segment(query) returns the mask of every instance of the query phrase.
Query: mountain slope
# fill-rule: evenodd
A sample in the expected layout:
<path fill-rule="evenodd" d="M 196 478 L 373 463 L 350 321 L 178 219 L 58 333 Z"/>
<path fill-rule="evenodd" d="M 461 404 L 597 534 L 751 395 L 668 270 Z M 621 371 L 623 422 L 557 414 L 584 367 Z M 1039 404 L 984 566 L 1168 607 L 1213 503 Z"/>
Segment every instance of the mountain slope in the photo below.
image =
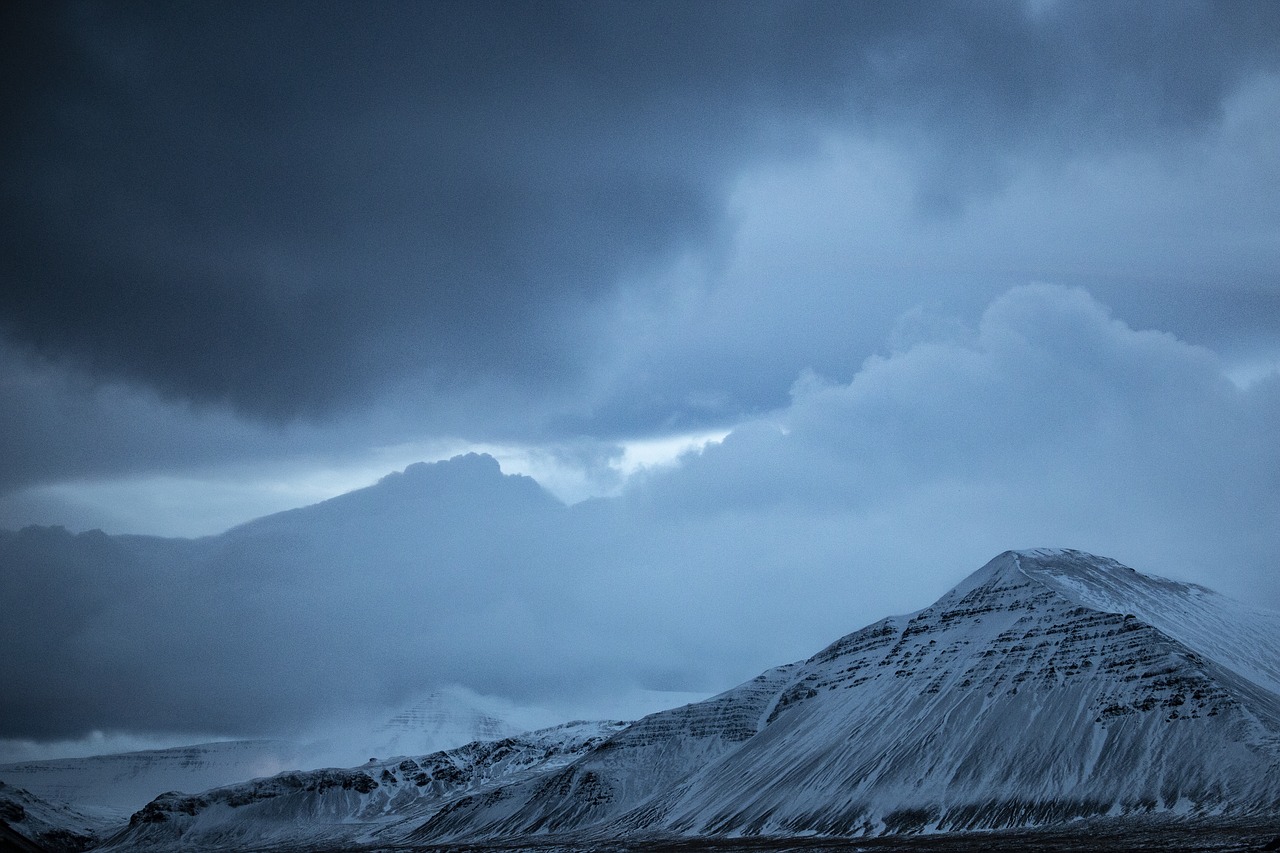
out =
<path fill-rule="evenodd" d="M 1131 615 L 1090 609 L 1022 568 L 1022 555 L 1006 553 L 925 611 L 865 628 L 809 660 L 781 697 L 775 719 L 756 737 L 722 761 L 701 769 L 674 791 L 635 814 L 630 823 L 696 834 L 816 832 L 838 834 L 986 828 L 1049 823 L 1086 815 L 1122 815 L 1164 810 L 1194 813 L 1276 814 L 1280 803 L 1280 715 L 1277 697 Z"/>
<path fill-rule="evenodd" d="M 442 786 L 429 797 L 401 798 L 402 783 L 360 769 L 285 783 L 292 793 L 269 806 L 248 805 L 243 793 L 212 792 L 197 798 L 161 798 L 135 817 L 121 844 L 250 846 L 263 843 L 312 844 L 333 827 L 361 825 L 333 838 L 409 844 L 506 842 L 545 836 L 582 843 L 628 836 L 860 835 L 1045 826 L 1080 818 L 1276 820 L 1280 812 L 1280 696 L 1272 688 L 1272 644 L 1280 632 L 1280 614 L 1249 609 L 1204 589 L 1139 574 L 1110 560 L 1076 552 L 1047 550 L 1003 553 L 921 612 L 880 621 L 840 639 L 805 661 L 778 668 L 714 698 L 649 716 L 603 741 L 545 763 L 518 761 L 516 770 Z"/>
<path fill-rule="evenodd" d="M 637 798 L 651 772 L 642 760 L 599 770 L 599 750 L 573 767 L 582 785 L 512 788 L 499 806 L 463 802 L 424 825 L 412 836 L 419 841 L 590 831 L 612 834 L 662 830 L 688 835 L 824 833 L 836 835 L 1037 825 L 1083 816 L 1152 813 L 1274 815 L 1280 812 L 1280 698 L 1241 673 L 1256 671 L 1256 649 L 1234 647 L 1227 637 L 1200 637 L 1194 625 L 1221 625 L 1246 611 L 1205 590 L 1139 575 L 1112 562 L 1073 552 L 1035 551 L 1000 555 L 930 607 L 908 616 L 884 620 L 843 638 L 788 673 L 760 730 L 706 762 L 689 764 L 685 777 L 667 790 Z M 1134 608 L 1167 625 L 1193 604 L 1204 611 L 1199 623 L 1180 626 L 1183 643 L 1134 615 L 1090 606 L 1125 594 L 1134 598 Z M 1280 636 L 1280 617 L 1252 610 L 1234 635 L 1255 638 Z M 692 735 L 688 726 L 669 735 L 672 745 Z"/>
<path fill-rule="evenodd" d="M 794 666 L 776 668 L 737 688 L 701 702 L 650 715 L 617 734 L 578 761 L 551 776 L 540 776 L 479 797 L 469 796 L 453 801 L 409 837 L 415 841 L 432 841 L 441 836 L 469 836 L 480 822 L 484 836 L 521 835 L 594 824 L 621 816 L 637 803 L 664 792 L 694 769 L 732 751 L 758 734 L 776 701 L 781 687 L 790 681 Z"/>
<path fill-rule="evenodd" d="M 73 804 L 80 808 L 115 814 L 123 821 L 160 793 L 176 789 L 195 791 L 259 776 L 266 776 L 298 765 L 303 753 L 301 745 L 273 740 L 216 742 L 175 748 L 0 765 L 0 778 L 40 796 Z"/>
<path fill-rule="evenodd" d="M 82 812 L 67 805 L 39 797 L 24 789 L 0 782 L 0 850 L 24 853 L 50 853 L 54 851 L 80 851 L 92 846 L 98 835 L 108 827 L 100 818 Z"/>
<path fill-rule="evenodd" d="M 164 794 L 131 817 L 129 826 L 107 842 L 104 849 L 188 849 L 194 847 L 240 849 L 268 845 L 346 845 L 397 840 L 404 832 L 403 825 L 413 826 L 452 799 L 493 790 L 505 783 L 541 773 L 552 773 L 584 754 L 627 725 L 619 722 L 575 722 L 496 741 L 470 743 L 463 747 L 420 757 L 371 762 L 359 768 L 297 771 L 207 791 L 200 795 Z"/>

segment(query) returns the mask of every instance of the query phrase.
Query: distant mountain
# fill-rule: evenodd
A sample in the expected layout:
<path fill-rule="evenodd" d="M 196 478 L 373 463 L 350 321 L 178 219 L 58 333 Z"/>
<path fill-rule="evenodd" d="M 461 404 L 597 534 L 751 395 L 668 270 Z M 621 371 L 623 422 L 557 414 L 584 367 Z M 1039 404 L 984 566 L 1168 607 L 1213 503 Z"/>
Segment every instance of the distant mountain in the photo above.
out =
<path fill-rule="evenodd" d="M 31 527 L 0 535 L 0 740 L 72 740 L 91 731 L 172 731 L 175 722 L 212 734 L 310 729 L 318 720 L 347 718 L 382 700 L 380 686 L 394 678 L 400 689 L 423 689 L 464 680 L 504 653 L 465 639 L 491 610 L 510 619 L 508 603 L 527 604 L 526 590 L 537 587 L 528 545 L 568 510 L 528 477 L 504 475 L 493 458 L 472 454 L 437 463 L 413 465 L 368 487 L 310 506 L 261 518 L 215 536 L 185 539 L 69 532 L 61 528 Z M 459 745 L 484 734 L 468 730 L 463 738 L 402 745 L 407 753 Z"/>
<path fill-rule="evenodd" d="M 195 791 L 256 777 L 273 775 L 287 769 L 305 765 L 305 751 L 300 744 L 277 740 L 241 740 L 209 743 L 173 748 L 0 765 L 0 779 L 46 799 L 68 803 L 91 812 L 125 819 L 160 793 L 176 790 Z"/>
<path fill-rule="evenodd" d="M 528 724 L 528 714 L 499 701 L 478 695 L 464 688 L 453 686 L 435 691 L 412 706 L 398 713 L 372 731 L 367 750 L 380 757 L 419 755 L 448 750 L 476 741 L 492 741 L 515 736 L 536 727 Z"/>
<path fill-rule="evenodd" d="M 79 811 L 64 804 L 48 801 L 20 788 L 0 782 L 0 851 L 7 853 L 67 853 L 84 850 L 94 845 L 107 825 L 106 821 Z"/>
<path fill-rule="evenodd" d="M 663 836 L 850 836 L 1062 825 L 1081 817 L 1104 821 L 1161 820 L 1180 825 L 1202 819 L 1280 822 L 1280 696 L 1276 686 L 1280 614 L 1252 609 L 1200 587 L 1147 576 L 1107 559 L 1071 551 L 1004 552 L 923 611 L 882 620 L 835 642 L 808 660 L 775 669 L 710 700 L 651 715 L 599 742 L 548 750 L 535 739 L 467 748 L 490 757 L 434 759 L 418 794 L 406 796 L 405 774 L 421 772 L 423 763 L 296 775 L 184 798 L 162 797 L 137 814 L 112 843 L 122 848 L 214 845 L 229 849 L 361 839 L 382 844 L 493 843 L 548 838 L 589 845 L 593 840 Z"/>
<path fill-rule="evenodd" d="M 268 515 L 233 528 L 214 538 L 226 547 L 238 550 L 246 543 L 282 538 L 289 540 L 300 536 L 304 544 L 316 543 L 317 534 L 340 544 L 354 535 L 363 540 L 378 540 L 384 536 L 440 535 L 456 519 L 474 519 L 478 514 L 497 520 L 525 521 L 543 514 L 564 511 L 564 506 L 529 476 L 502 474 L 499 463 L 489 455 L 470 453 L 441 462 L 411 464 L 403 471 L 386 475 L 376 483 L 312 505 Z"/>

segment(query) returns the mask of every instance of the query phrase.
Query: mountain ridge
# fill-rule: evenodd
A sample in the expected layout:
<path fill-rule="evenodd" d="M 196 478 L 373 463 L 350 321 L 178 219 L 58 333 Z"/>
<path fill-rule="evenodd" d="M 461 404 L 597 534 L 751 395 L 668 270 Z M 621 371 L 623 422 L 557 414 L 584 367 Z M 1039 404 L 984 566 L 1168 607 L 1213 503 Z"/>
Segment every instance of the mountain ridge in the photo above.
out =
<path fill-rule="evenodd" d="M 1280 629 L 1280 615 L 1241 606 L 1204 588 L 1144 575 L 1108 559 L 1068 550 L 1005 551 L 919 612 L 886 618 L 846 635 L 803 661 L 778 667 L 711 699 L 647 716 L 558 767 L 440 798 L 380 830 L 379 840 L 400 843 L 512 843 L 532 839 L 600 840 L 631 837 L 862 836 L 1054 826 L 1077 820 L 1274 820 L 1280 813 L 1280 696 L 1255 678 L 1258 650 L 1228 646 Z M 183 843 L 201 842 L 199 808 L 181 836 Z M 1203 636 L 1233 619 L 1245 620 L 1224 638 Z M 1208 615 L 1178 625 L 1191 603 Z M 158 805 L 152 816 L 179 815 Z M 116 841 L 144 842 L 126 832 Z"/>
<path fill-rule="evenodd" d="M 1062 756 L 1044 748 L 1034 761 L 1011 761 L 1001 756 L 1000 733 L 1006 722 L 999 716 L 968 753 L 951 768 L 952 778 L 989 792 L 1001 790 L 1000 777 L 1013 768 L 1017 784 L 1007 785 L 999 803 L 955 802 L 948 806 L 917 796 L 920 787 L 939 771 L 937 760 L 929 760 L 929 747 L 948 740 L 966 740 L 947 728 L 951 714 L 911 721 L 926 733 L 867 731 L 900 707 L 910 708 L 924 697 L 945 693 L 943 679 L 956 673 L 933 673 L 916 696 L 902 695 L 876 709 L 857 705 L 815 714 L 807 748 L 803 737 L 770 751 L 769 742 L 783 739 L 790 729 L 773 724 L 841 688 L 857 688 L 889 671 L 894 680 L 919 674 L 910 662 L 930 632 L 930 623 L 981 624 L 1011 610 L 1024 619 L 1026 608 L 1044 607 L 1057 593 L 1040 579 L 1022 571 L 1018 556 L 1073 552 L 1005 552 L 929 607 L 905 616 L 886 618 L 837 641 L 802 664 L 791 685 L 781 693 L 771 724 L 740 749 L 694 771 L 679 790 L 621 819 L 616 829 L 634 832 L 646 826 L 690 835 L 751 834 L 872 834 L 918 830 L 969 829 L 1042 822 L 1096 814 L 1144 812 L 1178 804 L 1178 791 L 1149 785 L 1125 798 L 1122 790 L 1075 791 L 1074 797 L 1062 797 L 1071 779 L 1029 779 L 1025 766 L 1060 763 Z M 1144 663 L 1162 665 L 1124 675 L 1153 688 L 1132 696 L 1114 692 L 1086 710 L 1094 726 L 1125 726 L 1161 707 L 1178 718 L 1177 708 L 1187 702 L 1174 678 L 1201 689 L 1211 680 L 1178 667 L 1179 651 L 1134 617 L 1080 609 L 1068 630 L 1079 631 L 1078 642 L 1112 642 L 1114 657 L 1099 661 L 1099 669 Z M 1031 632 L 1005 630 L 996 635 L 1005 647 L 985 650 L 1003 663 L 987 672 L 990 691 L 961 711 L 982 715 L 998 689 L 1015 698 L 1030 672 L 1007 665 L 1032 651 L 1018 643 Z M 1262 721 L 1245 712 L 1239 725 L 1249 730 L 1254 746 L 1269 748 L 1270 757 L 1258 770 L 1273 771 L 1277 767 L 1275 696 L 1246 689 L 1249 704 L 1263 708 Z M 837 717 L 849 730 L 890 748 L 857 752 L 821 736 Z M 1087 777 L 1100 762 L 1105 738 L 1069 763 L 1077 777 Z M 1159 779 L 1190 775 L 1186 767 L 1165 768 L 1182 751 L 1172 747 L 1155 762 Z M 1145 660 L 1125 658 L 1126 637 L 1140 636 L 1149 651 Z M 1112 746 L 1111 754 L 1135 755 L 1148 731 Z M 1193 689 L 1190 700 L 1208 714 L 1204 701 L 1223 696 Z M 1230 782 L 1230 770 L 1201 783 L 1205 787 Z M 1057 721 L 1081 728 L 1090 725 L 1076 707 L 1077 718 Z M 1263 809 L 1275 812 L 1278 794 L 1271 789 Z M 794 804 L 806 798 L 822 803 L 808 812 Z M 1041 592 L 1029 596 L 1019 578 L 1033 583 Z M 839 663 L 847 664 L 838 673 L 815 672 Z M 839 778 L 802 778 L 829 775 L 844 761 Z M 1021 792 L 1036 791 L 1036 782 L 1042 790 L 1028 802 Z M 765 753 L 763 761 L 751 762 L 752 751 Z M 1034 755 L 1037 738 L 1023 738 Z M 774 782 L 781 767 L 787 770 L 782 784 Z M 781 789 L 771 801 L 761 792 Z M 868 654 L 880 659 L 848 663 Z M 1011 608 L 997 606 L 1002 595 Z M 1187 719 L 1201 717 L 1193 707 Z M 850 790 L 869 797 L 862 802 Z M 1236 756 L 1243 767 L 1249 756 Z"/>
<path fill-rule="evenodd" d="M 503 473 L 497 460 L 490 455 L 471 452 L 436 462 L 418 462 L 383 476 L 375 483 L 311 504 L 266 515 L 232 527 L 215 536 L 234 539 L 290 528 L 300 520 L 322 518 L 348 527 L 354 519 L 367 523 L 371 517 L 390 512 L 399 515 L 424 512 L 454 514 L 470 509 L 485 508 L 492 513 L 495 504 L 523 513 L 562 510 L 564 505 L 533 479 L 524 475 Z"/>
<path fill-rule="evenodd" d="M 576 721 L 490 742 L 476 741 L 461 747 L 420 756 L 371 761 L 359 767 L 289 772 L 195 794 L 173 792 L 161 795 L 131 817 L 128 825 L 106 840 L 102 849 L 134 849 L 142 847 L 185 849 L 194 845 L 230 849 L 270 844 L 359 844 L 380 841 L 395 824 L 430 815 L 436 802 L 456 795 L 490 791 L 501 782 L 519 779 L 543 769 L 556 769 L 602 741 L 627 724 L 613 721 Z"/>
<path fill-rule="evenodd" d="M 327 764 L 357 761 L 369 753 L 384 757 L 428 754 L 519 735 L 546 726 L 535 722 L 547 715 L 528 712 L 456 686 L 443 687 L 376 724 L 349 726 L 313 741 L 260 738 L 210 741 L 173 747 L 109 753 L 87 756 L 0 763 L 0 778 L 39 797 L 123 821 L 163 792 L 208 790 L 285 772 L 297 772 Z"/>

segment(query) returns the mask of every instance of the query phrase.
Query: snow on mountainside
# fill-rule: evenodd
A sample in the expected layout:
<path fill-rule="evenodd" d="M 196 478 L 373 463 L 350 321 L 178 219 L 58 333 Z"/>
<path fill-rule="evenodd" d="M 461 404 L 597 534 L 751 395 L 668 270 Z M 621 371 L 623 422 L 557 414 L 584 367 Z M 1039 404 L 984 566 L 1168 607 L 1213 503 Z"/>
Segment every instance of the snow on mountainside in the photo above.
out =
<path fill-rule="evenodd" d="M 306 744 L 280 740 L 250 740 L 222 741 L 172 748 L 0 765 L 0 778 L 41 797 L 70 804 L 121 823 L 161 793 L 174 791 L 195 792 L 333 761 L 335 754 L 350 764 L 372 754 L 384 757 L 426 754 L 463 746 L 471 742 L 499 740 L 535 728 L 536 715 L 459 687 L 442 688 L 375 727 L 356 734 L 344 731 L 341 744 L 335 740 Z"/>
<path fill-rule="evenodd" d="M 737 688 L 704 701 L 653 714 L 631 725 L 582 759 L 551 776 L 544 775 L 482 796 L 469 796 L 453 801 L 409 837 L 426 844 L 443 836 L 467 836 L 478 829 L 486 837 L 515 836 L 594 824 L 620 816 L 635 805 L 667 790 L 694 769 L 736 748 L 756 735 L 775 704 L 781 688 L 789 682 L 795 666 L 776 668 Z"/>
<path fill-rule="evenodd" d="M 97 835 L 106 828 L 106 824 L 98 817 L 84 813 L 64 804 L 45 800 L 21 788 L 0 782 L 0 851 L 79 851 L 91 846 Z"/>
<path fill-rule="evenodd" d="M 627 724 L 619 722 L 576 722 L 491 742 L 475 742 L 460 748 L 420 757 L 371 762 L 359 768 L 291 772 L 190 796 L 175 793 L 161 796 L 131 818 L 129 827 L 107 842 L 106 849 L 217 847 L 226 850 L 270 844 L 350 844 L 392 841 L 404 833 L 393 831 L 407 821 L 413 825 L 437 811 L 443 803 L 461 796 L 490 791 L 504 783 L 539 773 L 554 772 L 594 748 Z"/>
<path fill-rule="evenodd" d="M 270 775 L 298 765 L 303 759 L 303 749 L 297 744 L 272 739 L 217 742 L 174 748 L 0 765 L 0 778 L 40 796 L 125 819 L 160 793 L 172 790 L 199 790 L 259 776 Z"/>
<path fill-rule="evenodd" d="M 1021 568 L 1023 554 L 1001 555 L 930 607 L 913 615 L 884 620 L 837 642 L 805 663 L 782 694 L 770 724 L 738 750 L 690 775 L 677 789 L 637 810 L 628 823 L 694 834 L 815 832 L 839 834 L 987 828 L 1051 823 L 1088 815 L 1129 815 L 1165 811 L 1193 814 L 1276 815 L 1280 810 L 1280 697 L 1213 660 L 1131 615 L 1088 608 Z M 1265 623 L 1280 629 L 1280 617 L 1266 613 Z M 1087 585 L 1088 576 L 1071 572 L 1072 580 Z"/>
<path fill-rule="evenodd" d="M 806 661 L 778 668 L 709 700 L 651 715 L 593 746 L 558 753 L 553 761 L 516 759 L 516 772 L 474 774 L 489 759 L 446 759 L 462 776 L 431 788 L 431 797 L 406 795 L 406 772 L 382 766 L 271 781 L 270 806 L 242 786 L 191 798 L 161 798 L 133 817 L 131 829 L 114 839 L 121 846 L 216 844 L 227 847 L 364 839 L 380 843 L 499 842 L 549 835 L 578 842 L 635 835 L 855 835 L 1052 825 L 1082 817 L 1277 820 L 1280 815 L 1280 698 L 1271 679 L 1280 614 L 1250 609 L 1198 587 L 1142 575 L 1115 562 L 1070 550 L 1002 553 L 923 611 L 883 620 L 842 638 Z"/>
<path fill-rule="evenodd" d="M 1080 591 L 1123 567 L 1071 551 L 1002 554 L 924 611 L 873 623 L 790 669 L 758 731 L 703 763 L 692 763 L 679 783 L 646 799 L 626 796 L 649 772 L 642 762 L 601 772 L 590 755 L 574 767 L 582 785 L 546 789 L 527 784 L 505 790 L 506 803 L 459 802 L 413 835 L 419 841 L 590 831 L 615 834 L 658 830 L 690 835 L 823 833 L 838 835 L 1035 825 L 1091 815 L 1125 815 L 1158 811 L 1274 815 L 1280 812 L 1280 696 L 1240 676 L 1253 652 L 1245 648 L 1232 655 L 1220 637 L 1210 657 L 1129 614 L 1088 608 Z M 1127 584 L 1149 588 L 1143 611 L 1168 616 L 1184 606 L 1177 588 L 1155 579 L 1136 581 L 1124 570 Z M 1241 610 L 1218 596 L 1198 596 L 1210 622 L 1225 621 Z M 1253 612 L 1243 636 L 1280 632 L 1280 616 Z M 732 702 L 752 686 L 746 685 L 717 700 Z M 591 805 L 574 810 L 563 801 L 568 796 Z"/>
<path fill-rule="evenodd" d="M 1276 613 L 1236 602 L 1202 586 L 1145 575 L 1109 559 L 1071 551 L 1043 549 L 1016 554 L 1020 570 L 1084 606 L 1107 612 L 1131 613 L 1171 637 L 1211 657 L 1222 666 L 1276 693 L 1280 693 L 1280 633 Z"/>

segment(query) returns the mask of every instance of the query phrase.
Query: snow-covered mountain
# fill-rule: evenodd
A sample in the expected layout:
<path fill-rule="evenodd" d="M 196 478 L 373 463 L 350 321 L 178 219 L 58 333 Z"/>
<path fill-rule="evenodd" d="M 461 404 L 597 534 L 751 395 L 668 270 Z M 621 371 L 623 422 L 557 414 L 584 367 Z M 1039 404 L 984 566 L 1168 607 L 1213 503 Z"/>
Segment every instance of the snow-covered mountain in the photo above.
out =
<path fill-rule="evenodd" d="M 81 809 L 125 819 L 160 793 L 173 790 L 197 791 L 255 777 L 272 775 L 286 769 L 305 765 L 304 750 L 300 745 L 280 740 L 242 740 L 209 743 L 173 748 L 0 765 L 0 779 L 47 799 L 69 803 Z"/>
<path fill-rule="evenodd" d="M 460 686 L 450 686 L 436 690 L 418 702 L 398 713 L 373 730 L 367 745 L 368 750 L 379 757 L 419 755 L 448 750 L 476 741 L 491 741 L 511 737 L 539 727 L 536 715 L 496 698 L 481 696 Z"/>
<path fill-rule="evenodd" d="M 18 787 L 0 781 L 0 850 L 16 853 L 49 853 L 53 851 L 78 851 L 90 848 L 109 824 L 98 816 L 87 814 L 64 804 L 46 800 Z"/>
<path fill-rule="evenodd" d="M 1072 551 L 1037 550 L 1001 554 L 923 611 L 882 620 L 840 639 L 808 660 L 777 668 L 710 700 L 654 714 L 594 745 L 547 751 L 545 763 L 521 756 L 509 766 L 489 759 L 439 758 L 422 786 L 405 784 L 423 763 L 290 776 L 188 798 L 161 798 L 136 815 L 115 844 L 167 848 L 214 843 L 227 847 L 365 838 L 383 843 L 489 842 L 548 836 L 581 840 L 639 835 L 854 835 L 1052 825 L 1083 817 L 1276 820 L 1280 813 L 1280 694 L 1275 681 L 1280 614 L 1248 608 L 1205 589 L 1137 573 L 1113 561 Z M 536 739 L 509 747 L 525 757 L 545 749 Z"/>
<path fill-rule="evenodd" d="M 272 845 L 362 844 L 398 840 L 409 829 L 460 796 L 489 793 L 504 784 L 556 771 L 597 747 L 627 724 L 619 722 L 575 722 L 496 741 L 472 743 L 460 748 L 420 757 L 371 762 L 359 768 L 293 772 L 212 790 L 196 796 L 173 793 L 160 796 L 132 817 L 128 828 L 107 842 L 106 849 L 134 849 L 139 847 L 236 849 Z"/>
<path fill-rule="evenodd" d="M 414 833 L 417 840 L 605 829 L 611 833 L 654 829 L 684 834 L 847 834 L 970 829 L 1041 824 L 1085 816 L 1158 812 L 1280 814 L 1280 696 L 1241 674 L 1260 670 L 1280 631 L 1280 615 L 1249 609 L 1202 589 L 1141 575 L 1114 562 L 1074 552 L 1036 551 L 1001 554 L 930 607 L 909 616 L 885 619 L 843 638 L 808 660 L 787 669 L 748 737 L 689 769 L 680 781 L 639 799 L 622 795 L 647 775 L 642 761 L 606 772 L 598 751 L 571 768 L 560 788 L 587 805 L 571 811 L 557 792 L 527 784 L 510 791 L 499 809 L 476 800 L 458 803 Z M 697 727 L 690 708 L 654 716 L 685 737 Z M 711 701 L 743 704 L 756 688 L 751 683 Z M 1204 614 L 1179 624 L 1177 640 L 1155 625 L 1171 625 L 1193 610 Z"/>
<path fill-rule="evenodd" d="M 426 754 L 459 747 L 474 742 L 499 740 L 538 727 L 540 716 L 535 712 L 452 685 L 435 691 L 376 726 L 350 728 L 337 737 L 306 743 L 272 739 L 219 741 L 180 747 L 0 765 L 0 778 L 37 796 L 72 805 L 83 811 L 122 822 L 157 796 L 168 791 L 197 792 L 291 770 L 311 768 L 344 755 L 349 763 L 371 754 L 384 757 Z"/>

